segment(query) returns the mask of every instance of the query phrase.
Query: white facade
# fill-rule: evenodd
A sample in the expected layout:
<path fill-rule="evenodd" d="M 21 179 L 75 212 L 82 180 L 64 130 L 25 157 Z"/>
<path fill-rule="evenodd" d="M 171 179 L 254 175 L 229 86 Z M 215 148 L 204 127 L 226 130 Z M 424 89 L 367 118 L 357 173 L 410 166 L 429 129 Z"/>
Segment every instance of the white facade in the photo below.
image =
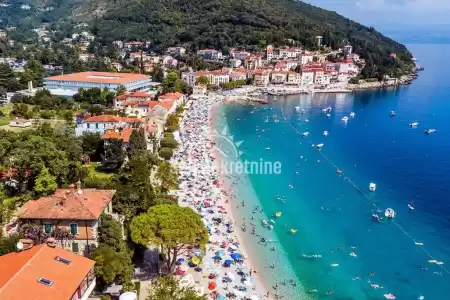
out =
<path fill-rule="evenodd" d="M 301 83 L 301 74 L 299 73 L 293 72 L 289 72 L 287 79 L 287 84 L 291 84 L 296 85 Z"/>
<path fill-rule="evenodd" d="M 314 72 L 312 71 L 303 71 L 301 75 L 301 83 L 302 85 L 306 85 L 313 84 L 314 82 Z"/>
<path fill-rule="evenodd" d="M 301 54 L 301 65 L 305 65 L 313 62 L 313 55 L 309 54 Z"/>

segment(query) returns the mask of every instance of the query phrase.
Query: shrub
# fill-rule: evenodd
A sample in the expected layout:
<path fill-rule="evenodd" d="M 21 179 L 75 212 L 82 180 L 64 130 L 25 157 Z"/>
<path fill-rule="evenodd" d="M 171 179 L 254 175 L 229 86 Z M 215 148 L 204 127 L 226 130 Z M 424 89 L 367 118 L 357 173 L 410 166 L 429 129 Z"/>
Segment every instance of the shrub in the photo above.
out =
<path fill-rule="evenodd" d="M 160 157 L 161 157 L 166 160 L 169 160 L 173 155 L 173 150 L 169 148 L 161 148 L 159 152 Z"/>
<path fill-rule="evenodd" d="M 172 149 L 177 147 L 178 145 L 177 141 L 175 139 L 171 138 L 163 138 L 160 143 L 161 147 L 172 148 Z"/>
<path fill-rule="evenodd" d="M 171 132 L 165 132 L 164 134 L 164 138 L 174 138 L 174 134 Z"/>

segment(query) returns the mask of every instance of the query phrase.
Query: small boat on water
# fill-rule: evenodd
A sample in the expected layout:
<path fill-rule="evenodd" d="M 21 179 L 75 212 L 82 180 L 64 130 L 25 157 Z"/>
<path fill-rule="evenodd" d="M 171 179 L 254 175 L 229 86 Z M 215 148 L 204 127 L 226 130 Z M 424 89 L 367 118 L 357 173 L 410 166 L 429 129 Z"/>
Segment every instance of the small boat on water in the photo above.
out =
<path fill-rule="evenodd" d="M 297 231 L 297 229 L 290 229 L 290 233 L 293 234 L 295 234 Z"/>
<path fill-rule="evenodd" d="M 397 298 L 391 293 L 387 294 L 384 294 L 384 297 L 389 300 L 394 300 Z"/>
<path fill-rule="evenodd" d="M 302 136 L 306 137 L 309 136 L 310 133 L 308 132 L 304 132 L 303 131 Z"/>
<path fill-rule="evenodd" d="M 295 106 L 294 108 L 296 112 L 300 112 L 301 109 L 300 106 Z"/>
<path fill-rule="evenodd" d="M 322 113 L 326 113 L 327 111 L 327 109 L 325 108 L 321 110 Z"/>
<path fill-rule="evenodd" d="M 266 220 L 262 220 L 262 223 L 263 227 L 266 227 L 268 223 L 267 222 Z"/>
<path fill-rule="evenodd" d="M 385 212 L 385 216 L 386 218 L 390 218 L 391 219 L 395 217 L 395 211 L 391 208 L 387 208 Z"/>
<path fill-rule="evenodd" d="M 411 122 L 413 123 L 409 123 L 409 127 L 416 127 L 420 124 L 417 122 Z"/>
<path fill-rule="evenodd" d="M 336 172 L 338 173 L 336 174 L 342 175 L 343 173 L 344 172 L 338 169 Z"/>
<path fill-rule="evenodd" d="M 323 134 L 324 136 L 328 136 L 329 132 L 328 134 L 328 131 L 324 131 Z"/>
<path fill-rule="evenodd" d="M 320 150 L 323 148 L 324 144 L 322 142 L 321 144 L 317 144 L 316 147 L 319 151 Z"/>
<path fill-rule="evenodd" d="M 331 114 L 327 113 L 326 115 L 327 117 L 331 117 Z"/>
<path fill-rule="evenodd" d="M 396 113 L 393 111 L 390 112 L 390 117 L 392 117 L 396 116 Z"/>
<path fill-rule="evenodd" d="M 372 216 L 375 220 L 380 221 L 381 221 L 381 220 L 378 214 L 372 214 Z"/>
<path fill-rule="evenodd" d="M 348 121 L 348 117 L 344 116 L 342 119 L 343 122 L 347 123 Z"/>
<path fill-rule="evenodd" d="M 355 117 L 355 113 L 353 112 L 352 112 L 349 114 L 350 118 L 354 118 Z"/>
<path fill-rule="evenodd" d="M 426 129 L 424 132 L 429 135 L 430 134 L 434 133 L 438 130 L 434 129 Z"/>
<path fill-rule="evenodd" d="M 281 212 L 277 212 L 273 215 L 276 217 L 281 217 L 282 213 Z"/>
<path fill-rule="evenodd" d="M 270 147 L 266 147 L 265 150 L 270 150 L 271 148 Z"/>
<path fill-rule="evenodd" d="M 369 189 L 372 193 L 373 192 L 376 190 L 376 184 L 371 182 L 369 185 Z"/>

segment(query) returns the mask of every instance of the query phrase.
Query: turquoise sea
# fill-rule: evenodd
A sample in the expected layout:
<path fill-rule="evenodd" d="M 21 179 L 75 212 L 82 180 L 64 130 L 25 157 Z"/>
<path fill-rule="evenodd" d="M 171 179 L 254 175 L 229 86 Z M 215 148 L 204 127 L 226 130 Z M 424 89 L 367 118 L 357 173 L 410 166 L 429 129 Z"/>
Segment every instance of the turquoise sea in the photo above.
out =
<path fill-rule="evenodd" d="M 241 161 L 277 161 L 281 163 L 281 174 L 248 174 L 248 181 L 239 185 L 239 202 L 245 199 L 245 207 L 238 210 L 248 224 L 254 205 L 260 205 L 265 211 L 254 214 L 258 232 L 273 242 L 267 247 L 257 244 L 258 238 L 250 234 L 249 229 L 244 233 L 252 245 L 249 255 L 256 256 L 266 282 L 279 282 L 279 292 L 288 299 L 384 299 L 384 294 L 392 293 L 399 299 L 417 299 L 421 294 L 425 299 L 440 300 L 450 299 L 450 153 L 450 81 L 447 76 L 450 64 L 445 58 L 450 49 L 450 45 L 411 45 L 410 49 L 425 69 L 411 85 L 395 89 L 366 91 L 349 94 L 325 94 L 269 97 L 270 104 L 265 106 L 235 105 L 225 104 L 216 114 L 215 124 L 216 130 L 232 138 L 239 147 Z M 382 210 L 393 208 L 397 215 L 393 221 L 377 222 L 372 216 L 378 206 Z M 272 231 L 260 226 L 260 222 L 278 211 L 282 212 Z M 327 117 L 320 109 L 332 106 L 331 117 Z M 423 134 L 426 128 L 437 128 L 437 132 L 431 135 Z M 370 181 L 376 183 L 377 189 L 372 194 L 368 189 Z M 341 119 L 351 112 L 356 114 L 345 124 Z M 305 114 L 294 113 L 295 105 L 305 109 Z M 321 153 L 310 145 L 324 143 Z M 302 255 L 321 254 L 321 258 L 311 259 Z M 299 285 L 294 287 L 288 281 L 295 276 Z M 410 128 L 408 124 L 416 121 L 420 123 L 418 128 Z M 441 266 L 427 261 L 434 259 L 445 263 Z M 311 132 L 308 138 L 301 137 L 298 132 Z M 408 201 L 413 201 L 415 210 L 408 210 Z M 292 228 L 298 229 L 295 235 L 287 232 Z M 397 117 L 389 117 L 390 111 L 396 111 Z M 272 262 L 276 264 L 275 270 L 268 267 Z M 273 245 L 277 246 L 275 252 L 268 249 Z M 325 130 L 329 132 L 328 136 L 322 135 Z M 344 174 L 338 175 L 336 167 Z M 381 286 L 376 289 L 371 284 Z M 352 251 L 357 257 L 350 256 Z"/>

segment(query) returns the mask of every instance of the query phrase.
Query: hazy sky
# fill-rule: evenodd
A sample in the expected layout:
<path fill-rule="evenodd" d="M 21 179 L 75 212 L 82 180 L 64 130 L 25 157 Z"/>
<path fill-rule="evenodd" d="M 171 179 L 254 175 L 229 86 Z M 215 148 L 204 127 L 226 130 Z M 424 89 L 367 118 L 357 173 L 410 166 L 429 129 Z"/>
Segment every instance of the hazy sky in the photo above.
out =
<path fill-rule="evenodd" d="M 349 18 L 364 24 L 385 29 L 392 29 L 391 26 L 395 25 L 403 27 L 407 25 L 413 27 L 417 28 L 443 24 L 450 25 L 450 0 L 308 0 L 302 0 L 326 9 L 333 10 Z"/>

